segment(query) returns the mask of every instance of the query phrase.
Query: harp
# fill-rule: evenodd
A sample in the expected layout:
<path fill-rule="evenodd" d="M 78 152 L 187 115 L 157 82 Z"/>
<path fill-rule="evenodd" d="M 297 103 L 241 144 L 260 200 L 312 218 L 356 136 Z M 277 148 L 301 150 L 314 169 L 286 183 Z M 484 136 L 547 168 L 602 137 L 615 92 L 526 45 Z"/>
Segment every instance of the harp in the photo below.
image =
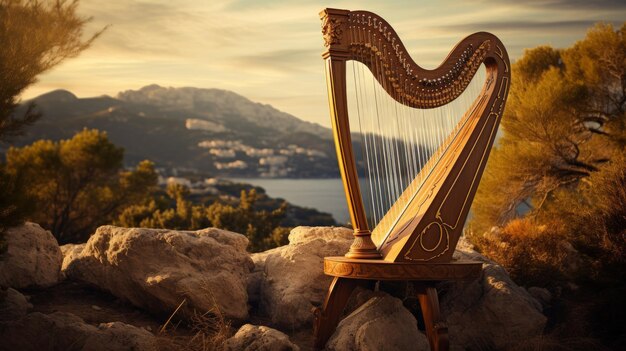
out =
<path fill-rule="evenodd" d="M 440 316 L 434 281 L 477 277 L 481 268 L 481 263 L 454 260 L 452 256 L 460 236 L 495 137 L 507 96 L 510 77 L 510 66 L 506 51 L 500 40 L 490 33 L 482 32 L 472 34 L 459 42 L 440 66 L 431 70 L 422 68 L 412 60 L 397 34 L 385 20 L 372 12 L 325 9 L 320 13 L 325 50 L 324 55 L 332 127 L 339 166 L 354 234 L 354 241 L 345 257 L 326 257 L 324 263 L 324 273 L 335 277 L 323 307 L 316 312 L 316 347 L 323 347 L 336 326 L 346 301 L 355 287 L 375 280 L 408 280 L 422 282 L 417 288 L 426 324 L 426 332 L 433 349 L 447 349 L 447 338 L 445 324 Z"/>

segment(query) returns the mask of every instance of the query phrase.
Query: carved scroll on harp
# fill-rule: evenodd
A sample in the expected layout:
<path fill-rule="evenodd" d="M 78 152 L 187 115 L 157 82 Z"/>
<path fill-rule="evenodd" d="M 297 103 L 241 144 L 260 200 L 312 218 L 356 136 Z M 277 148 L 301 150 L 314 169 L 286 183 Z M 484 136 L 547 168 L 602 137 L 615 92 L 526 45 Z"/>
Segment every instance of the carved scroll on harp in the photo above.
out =
<path fill-rule="evenodd" d="M 354 250 L 369 245 L 371 251 L 374 246 L 386 261 L 439 262 L 449 261 L 460 234 L 494 139 L 506 98 L 510 75 L 508 58 L 499 39 L 488 33 L 475 33 L 460 41 L 440 66 L 432 70 L 424 69 L 414 62 L 396 33 L 386 21 L 371 12 L 326 9 L 323 13 L 322 28 L 327 49 L 323 55 L 327 63 L 327 77 L 335 142 L 351 218 L 358 240 Z M 366 182 L 359 183 L 359 176 L 366 176 Z"/>

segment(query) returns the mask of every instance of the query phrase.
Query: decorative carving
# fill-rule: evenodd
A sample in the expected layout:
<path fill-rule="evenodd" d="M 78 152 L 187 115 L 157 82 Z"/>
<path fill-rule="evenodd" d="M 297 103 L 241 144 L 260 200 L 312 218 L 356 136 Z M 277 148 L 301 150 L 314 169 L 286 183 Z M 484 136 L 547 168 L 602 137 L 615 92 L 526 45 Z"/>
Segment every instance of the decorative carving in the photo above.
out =
<path fill-rule="evenodd" d="M 348 19 L 349 25 L 350 49 L 353 55 L 351 59 L 359 61 L 366 65 L 372 72 L 387 92 L 398 101 L 412 107 L 423 108 L 432 108 L 444 105 L 458 97 L 464 90 L 492 48 L 489 39 L 483 42 L 473 43 L 469 36 L 462 42 L 471 41 L 467 46 L 457 46 L 450 55 L 451 59 L 435 71 L 427 72 L 416 64 L 409 56 L 396 33 L 383 19 L 372 13 L 364 11 L 350 12 Z"/>
<path fill-rule="evenodd" d="M 324 270 L 325 274 L 337 277 L 378 280 L 423 280 L 427 281 L 438 280 L 453 280 L 473 279 L 478 277 L 482 268 L 482 263 L 475 261 L 457 261 L 442 263 L 395 263 L 379 260 L 350 259 L 345 257 L 326 257 L 324 261 Z"/>
<path fill-rule="evenodd" d="M 334 44 L 341 44 L 340 40 L 343 33 L 343 21 L 337 18 L 333 18 L 329 16 L 325 16 L 323 20 L 322 25 L 322 32 L 324 40 L 324 45 L 327 47 Z"/>

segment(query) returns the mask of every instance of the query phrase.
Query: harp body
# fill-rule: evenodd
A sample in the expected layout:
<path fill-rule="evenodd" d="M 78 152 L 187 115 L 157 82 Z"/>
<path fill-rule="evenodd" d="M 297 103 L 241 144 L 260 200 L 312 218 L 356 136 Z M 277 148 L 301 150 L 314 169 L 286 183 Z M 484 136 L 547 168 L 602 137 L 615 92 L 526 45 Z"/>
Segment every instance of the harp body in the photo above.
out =
<path fill-rule="evenodd" d="M 500 40 L 490 33 L 481 32 L 470 35 L 461 41 L 438 68 L 431 70 L 423 69 L 412 60 L 396 33 L 386 21 L 371 12 L 325 9 L 321 14 L 322 28 L 326 49 L 324 54 L 331 117 L 337 155 L 355 238 L 347 258 L 380 258 L 392 262 L 449 262 L 460 236 L 497 130 L 506 100 L 510 78 L 508 56 Z M 387 94 L 401 104 L 418 109 L 431 109 L 450 103 L 464 91 L 482 64 L 486 70 L 486 79 L 479 95 L 455 127 L 455 132 L 447 137 L 434 153 L 438 156 L 428 160 L 419 173 L 374 228 L 369 228 L 358 177 L 349 123 L 346 84 L 346 61 L 358 61 L 367 67 Z"/>
<path fill-rule="evenodd" d="M 421 306 L 425 329 L 432 350 L 448 350 L 447 327 L 440 313 L 436 287 L 437 281 L 476 278 L 482 268 L 481 262 L 457 260 L 452 258 L 493 143 L 506 101 L 510 79 L 510 66 L 508 56 L 500 40 L 490 33 L 481 32 L 470 35 L 458 43 L 440 66 L 432 70 L 422 68 L 413 61 L 396 33 L 386 21 L 371 12 L 325 9 L 320 13 L 325 48 L 324 57 L 331 119 L 338 161 L 354 234 L 354 241 L 345 257 L 325 257 L 324 272 L 334 278 L 323 306 L 315 311 L 315 346 L 322 349 L 337 326 L 350 295 L 357 286 L 372 287 L 376 280 L 412 280 Z M 399 158 L 385 164 L 397 167 L 390 172 L 396 175 L 408 174 L 407 180 L 393 196 L 393 202 L 377 214 L 375 220 L 367 215 L 359 182 L 359 175 L 350 127 L 347 81 L 347 62 L 364 65 L 386 96 L 403 108 L 431 110 L 453 104 L 470 86 L 475 87 L 473 77 L 484 67 L 485 77 L 476 95 L 447 132 L 441 132 L 428 153 L 422 152 L 417 163 L 413 154 L 413 173 L 402 170 L 406 165 L 395 148 L 395 156 Z M 394 119 L 394 113 L 385 113 L 380 123 Z M 388 141 L 379 138 L 383 147 Z M 394 151 L 384 155 L 394 157 Z"/>

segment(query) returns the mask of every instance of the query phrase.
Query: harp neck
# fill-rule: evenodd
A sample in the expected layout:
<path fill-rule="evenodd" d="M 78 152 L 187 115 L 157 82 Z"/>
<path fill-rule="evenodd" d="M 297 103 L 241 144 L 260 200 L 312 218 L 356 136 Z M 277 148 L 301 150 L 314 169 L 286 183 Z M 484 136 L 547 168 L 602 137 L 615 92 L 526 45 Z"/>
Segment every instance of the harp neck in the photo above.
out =
<path fill-rule="evenodd" d="M 343 60 L 356 60 L 367 66 L 379 81 L 389 95 L 399 102 L 411 107 L 420 108 L 435 108 L 446 104 L 457 98 L 466 88 L 483 62 L 489 70 L 495 69 L 502 75 L 509 70 L 509 60 L 499 39 L 490 33 L 484 32 L 475 33 L 460 41 L 440 66 L 432 70 L 424 69 L 413 61 L 396 32 L 384 19 L 373 13 L 365 11 L 350 11 L 328 8 L 319 13 L 322 21 L 322 32 L 326 49 L 322 55 L 324 59 Z"/>

